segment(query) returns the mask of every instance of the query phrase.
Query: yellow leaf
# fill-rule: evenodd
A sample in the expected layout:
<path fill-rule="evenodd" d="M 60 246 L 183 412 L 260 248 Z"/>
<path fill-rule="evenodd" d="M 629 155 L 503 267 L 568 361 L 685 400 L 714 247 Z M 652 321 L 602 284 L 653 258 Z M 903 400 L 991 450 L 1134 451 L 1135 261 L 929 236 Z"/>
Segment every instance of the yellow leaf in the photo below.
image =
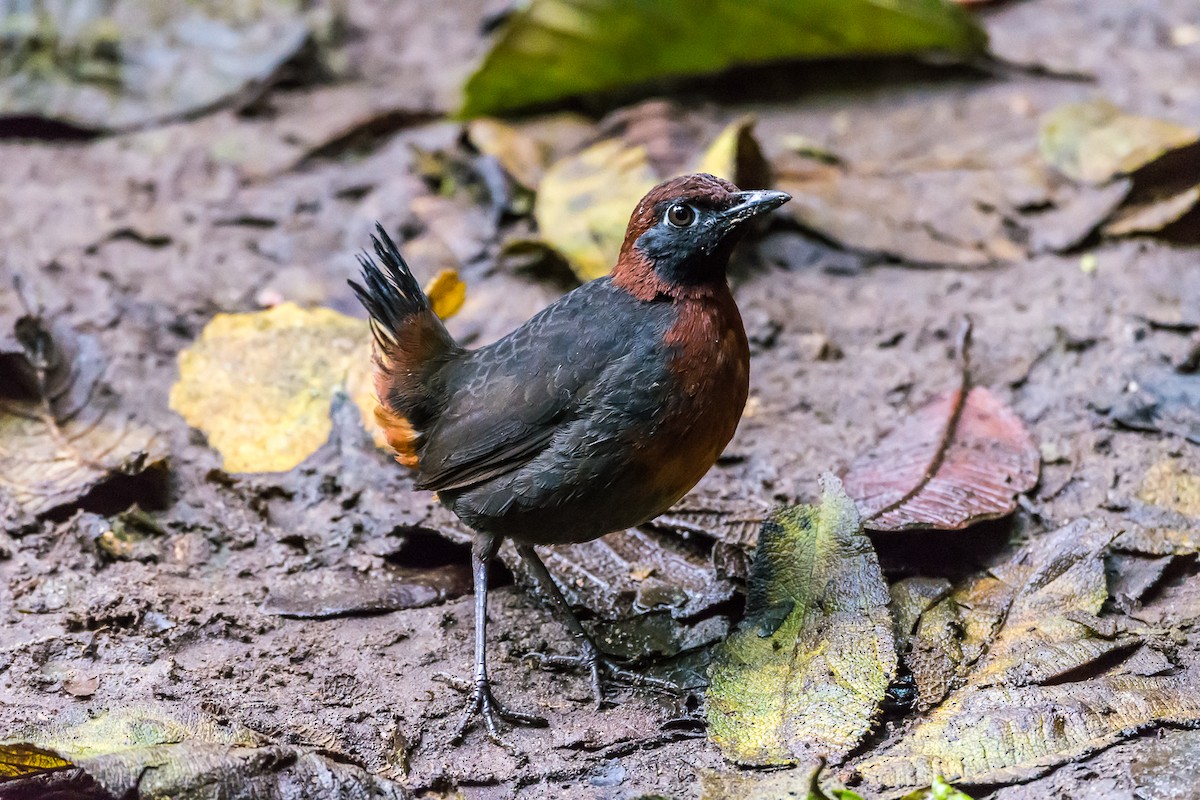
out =
<path fill-rule="evenodd" d="M 628 147 L 618 140 L 610 139 L 595 144 L 552 165 L 542 179 L 534 211 L 541 237 L 566 257 L 576 275 L 583 280 L 590 280 L 607 274 L 616 261 L 630 216 L 638 201 L 659 182 L 643 147 Z"/>
<path fill-rule="evenodd" d="M 756 119 L 748 114 L 728 125 L 702 153 L 694 171 L 712 174 L 735 183 L 742 189 L 763 188 L 769 184 L 769 167 L 753 134 Z"/>
<path fill-rule="evenodd" d="M 427 284 L 424 289 L 430 300 L 433 311 L 443 320 L 449 319 L 462 308 L 466 295 L 466 284 L 461 279 L 457 271 L 449 267 L 438 272 Z"/>
<path fill-rule="evenodd" d="M 365 322 L 325 308 L 305 310 L 289 302 L 261 312 L 241 314 L 218 314 L 204 329 L 198 341 L 179 355 L 180 378 L 170 392 L 170 406 L 204 434 L 224 459 L 224 469 L 230 472 L 283 472 L 298 465 L 326 441 L 331 430 L 330 407 L 335 393 L 346 388 L 351 367 L 369 362 L 369 332 Z"/>
<path fill-rule="evenodd" d="M 33 746 L 24 744 L 0 744 L 0 781 L 15 779 L 71 767 L 71 762 Z"/>
<path fill-rule="evenodd" d="M 1128 114 L 1105 100 L 1064 105 L 1049 113 L 1042 121 L 1039 135 L 1041 152 L 1045 161 L 1069 177 L 1090 183 L 1103 183 L 1118 175 L 1134 172 L 1173 150 L 1196 143 L 1200 136 L 1196 131 L 1167 121 Z"/>

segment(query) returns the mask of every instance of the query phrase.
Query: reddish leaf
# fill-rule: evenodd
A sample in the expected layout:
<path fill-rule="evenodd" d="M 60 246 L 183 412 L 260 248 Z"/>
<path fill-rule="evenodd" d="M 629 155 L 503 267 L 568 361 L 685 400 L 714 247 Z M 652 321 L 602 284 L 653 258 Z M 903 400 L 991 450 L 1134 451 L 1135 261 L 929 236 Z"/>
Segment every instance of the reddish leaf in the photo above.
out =
<path fill-rule="evenodd" d="M 1017 495 L 1032 488 L 1037 482 L 1040 466 L 1039 450 L 1021 420 L 985 387 L 971 388 L 962 403 L 963 388 L 940 395 L 918 410 L 874 448 L 854 461 L 844 478 L 845 487 L 858 505 L 867 529 L 893 531 L 917 528 L 958 529 L 979 521 L 1001 517 L 1015 509 Z"/>

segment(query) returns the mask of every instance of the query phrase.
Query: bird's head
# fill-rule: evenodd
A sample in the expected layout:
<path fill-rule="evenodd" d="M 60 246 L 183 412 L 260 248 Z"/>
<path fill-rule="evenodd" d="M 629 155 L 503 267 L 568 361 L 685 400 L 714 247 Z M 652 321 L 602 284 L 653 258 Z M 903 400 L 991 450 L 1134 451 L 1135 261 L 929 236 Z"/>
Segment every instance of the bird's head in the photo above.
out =
<path fill-rule="evenodd" d="M 632 214 L 618 261 L 613 273 L 613 281 L 640 294 L 675 294 L 681 290 L 723 282 L 730 254 L 751 219 L 778 207 L 791 199 L 788 194 L 776 191 L 740 191 L 733 183 L 707 174 L 693 174 L 672 179 L 658 185 L 642 199 Z"/>

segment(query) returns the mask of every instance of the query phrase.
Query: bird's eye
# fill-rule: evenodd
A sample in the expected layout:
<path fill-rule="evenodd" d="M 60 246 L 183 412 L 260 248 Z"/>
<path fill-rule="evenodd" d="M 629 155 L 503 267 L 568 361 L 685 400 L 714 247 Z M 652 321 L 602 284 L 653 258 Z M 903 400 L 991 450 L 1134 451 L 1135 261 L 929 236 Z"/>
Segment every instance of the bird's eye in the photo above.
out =
<path fill-rule="evenodd" d="M 678 203 L 671 206 L 666 213 L 666 220 L 672 226 L 678 228 L 685 228 L 696 222 L 696 210 L 688 204 Z"/>

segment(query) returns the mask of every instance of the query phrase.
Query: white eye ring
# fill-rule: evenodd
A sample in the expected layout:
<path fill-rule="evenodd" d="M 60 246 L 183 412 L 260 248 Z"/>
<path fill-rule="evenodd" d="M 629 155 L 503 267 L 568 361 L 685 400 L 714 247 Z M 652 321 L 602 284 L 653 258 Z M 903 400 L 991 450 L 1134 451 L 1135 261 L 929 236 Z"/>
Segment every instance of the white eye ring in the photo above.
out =
<path fill-rule="evenodd" d="M 664 216 L 664 220 L 672 227 L 681 229 L 689 227 L 695 223 L 698 217 L 696 210 L 690 205 L 683 203 L 676 203 L 669 207 Z"/>

